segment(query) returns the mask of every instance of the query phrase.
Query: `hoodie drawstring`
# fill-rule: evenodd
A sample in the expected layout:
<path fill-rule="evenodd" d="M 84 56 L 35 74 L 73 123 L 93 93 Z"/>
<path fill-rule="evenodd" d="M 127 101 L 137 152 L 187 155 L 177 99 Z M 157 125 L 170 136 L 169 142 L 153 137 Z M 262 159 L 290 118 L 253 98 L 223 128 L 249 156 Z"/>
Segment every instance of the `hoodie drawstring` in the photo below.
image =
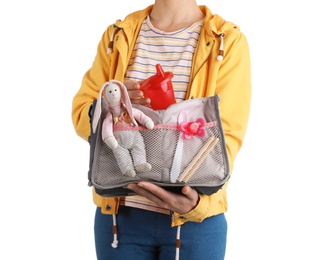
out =
<path fill-rule="evenodd" d="M 217 36 L 219 36 L 220 40 L 219 52 L 218 53 L 217 60 L 221 61 L 223 59 L 224 51 L 224 35 L 225 37 L 224 33 L 221 33 Z"/>
<path fill-rule="evenodd" d="M 116 214 L 112 214 L 113 218 L 113 233 L 114 239 L 112 245 L 113 248 L 117 248 L 118 247 L 117 232 L 117 227 L 116 218 Z"/>
<path fill-rule="evenodd" d="M 118 29 L 119 29 L 118 27 L 114 25 L 114 28 L 111 34 L 110 39 L 108 46 L 107 53 L 108 54 L 112 53 L 114 41 L 114 36 Z"/>
<path fill-rule="evenodd" d="M 175 260 L 179 260 L 179 252 L 181 244 L 180 238 L 181 226 L 178 226 L 177 228 L 176 243 L 176 249 Z"/>

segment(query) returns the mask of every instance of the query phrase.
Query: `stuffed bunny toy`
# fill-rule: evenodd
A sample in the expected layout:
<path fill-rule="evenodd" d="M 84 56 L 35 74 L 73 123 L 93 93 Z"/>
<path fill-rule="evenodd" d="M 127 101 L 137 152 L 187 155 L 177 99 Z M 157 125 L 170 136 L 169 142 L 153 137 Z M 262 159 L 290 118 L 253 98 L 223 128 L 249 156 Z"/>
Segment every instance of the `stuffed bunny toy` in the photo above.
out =
<path fill-rule="evenodd" d="M 138 130 L 121 130 L 117 131 L 113 129 L 113 125 L 132 126 L 138 126 L 137 121 L 148 129 L 154 129 L 154 123 L 151 118 L 144 114 L 142 111 L 132 107 L 126 87 L 120 82 L 116 80 L 110 80 L 103 85 L 99 93 L 92 124 L 93 130 L 95 132 L 102 110 L 101 102 L 103 96 L 107 106 L 108 112 L 102 124 L 102 139 L 112 150 L 122 173 L 130 177 L 135 177 L 137 172 L 146 172 L 151 170 L 151 165 L 146 160 L 146 154 L 144 140 L 141 134 Z"/>

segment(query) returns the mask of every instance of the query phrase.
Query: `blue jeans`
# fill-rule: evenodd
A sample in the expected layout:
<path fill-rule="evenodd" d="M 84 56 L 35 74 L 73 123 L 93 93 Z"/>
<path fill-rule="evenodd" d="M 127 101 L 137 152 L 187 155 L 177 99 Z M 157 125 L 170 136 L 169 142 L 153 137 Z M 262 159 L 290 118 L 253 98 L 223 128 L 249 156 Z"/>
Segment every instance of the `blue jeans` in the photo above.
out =
<path fill-rule="evenodd" d="M 118 247 L 114 249 L 111 245 L 113 241 L 113 232 L 112 234 L 113 222 L 112 215 L 106 215 L 101 213 L 100 208 L 96 209 L 94 228 L 96 253 L 98 260 L 174 260 L 176 252 L 176 237 L 177 227 L 171 227 L 171 217 L 168 215 L 124 206 L 120 206 L 117 216 L 118 242 Z M 181 228 L 181 233 L 180 237 L 181 243 L 179 256 L 181 260 L 223 260 L 225 255 L 227 232 L 227 222 L 223 214 L 205 219 L 202 223 L 190 222 L 185 223 Z"/>

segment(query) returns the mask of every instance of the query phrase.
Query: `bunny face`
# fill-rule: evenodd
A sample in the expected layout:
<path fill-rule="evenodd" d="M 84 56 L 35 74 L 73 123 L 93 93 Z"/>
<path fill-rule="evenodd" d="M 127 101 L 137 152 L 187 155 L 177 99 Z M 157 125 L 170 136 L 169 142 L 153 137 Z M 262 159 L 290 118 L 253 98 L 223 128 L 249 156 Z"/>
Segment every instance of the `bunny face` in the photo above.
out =
<path fill-rule="evenodd" d="M 121 101 L 121 90 L 119 86 L 115 83 L 111 82 L 113 83 L 108 84 L 108 85 L 104 90 L 104 96 L 106 100 L 109 105 L 116 105 L 120 103 Z"/>
<path fill-rule="evenodd" d="M 105 100 L 109 108 L 113 108 L 117 107 L 119 109 L 123 106 L 125 107 L 132 120 L 134 125 L 138 125 L 133 115 L 133 111 L 128 92 L 124 84 L 116 80 L 109 80 L 111 81 L 104 83 L 99 92 L 97 102 L 96 102 L 92 125 L 93 132 L 95 133 L 102 111 L 101 104 L 102 97 L 103 95 Z"/>

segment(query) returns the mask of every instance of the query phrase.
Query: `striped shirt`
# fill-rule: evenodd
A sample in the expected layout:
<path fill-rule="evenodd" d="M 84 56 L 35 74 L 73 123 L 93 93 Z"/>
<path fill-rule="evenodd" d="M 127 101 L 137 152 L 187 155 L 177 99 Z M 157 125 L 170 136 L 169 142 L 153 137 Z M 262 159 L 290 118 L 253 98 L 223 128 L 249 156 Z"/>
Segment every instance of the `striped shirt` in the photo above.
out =
<path fill-rule="evenodd" d="M 172 82 L 177 102 L 185 100 L 188 85 L 189 85 L 192 62 L 192 58 L 195 51 L 203 21 L 202 20 L 180 30 L 173 32 L 163 32 L 152 26 L 149 16 L 143 23 L 130 59 L 125 79 L 132 79 L 137 81 L 141 81 L 155 74 L 156 72 L 155 65 L 160 64 L 165 72 L 168 71 L 172 72 L 174 75 Z"/>
<path fill-rule="evenodd" d="M 127 70 L 125 80 L 129 79 L 141 81 L 155 74 L 156 72 L 155 65 L 160 64 L 165 72 L 170 70 L 174 75 L 172 80 L 176 101 L 179 102 L 185 100 L 186 94 L 190 79 L 190 75 L 192 63 L 192 59 L 196 48 L 203 20 L 197 22 L 183 29 L 173 32 L 163 32 L 152 26 L 149 16 L 143 23 L 136 42 Z M 161 208 L 154 203 L 147 199 L 137 195 L 121 198 L 120 205 L 128 206 L 157 212 L 166 214 L 170 214 L 169 210 Z"/>

